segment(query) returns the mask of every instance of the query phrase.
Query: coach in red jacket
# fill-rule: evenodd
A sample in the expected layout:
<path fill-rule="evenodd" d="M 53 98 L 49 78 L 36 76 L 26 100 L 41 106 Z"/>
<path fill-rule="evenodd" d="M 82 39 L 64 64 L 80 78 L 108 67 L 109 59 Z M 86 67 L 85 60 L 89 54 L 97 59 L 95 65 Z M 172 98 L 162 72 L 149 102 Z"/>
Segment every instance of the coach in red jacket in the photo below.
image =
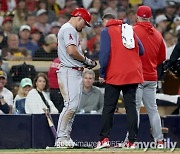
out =
<path fill-rule="evenodd" d="M 121 89 L 122 90 L 127 114 L 127 120 L 129 135 L 129 141 L 126 146 L 132 148 L 134 147 L 134 143 L 137 138 L 137 114 L 136 110 L 135 97 L 136 91 L 138 84 L 143 82 L 142 65 L 139 56 L 144 53 L 143 47 L 138 39 L 134 33 L 132 27 L 129 25 L 124 25 L 121 20 L 117 20 L 113 19 L 113 15 L 109 14 L 106 14 L 103 19 L 103 23 L 107 22 L 106 25 L 101 34 L 100 47 L 100 53 L 99 57 L 100 63 L 100 76 L 99 80 L 106 83 L 105 90 L 104 108 L 103 108 L 101 128 L 100 136 L 100 140 L 97 145 L 96 149 L 100 149 L 102 148 L 109 147 L 109 134 L 113 124 L 113 117 L 118 100 Z M 130 48 L 126 47 L 128 39 L 132 41 L 132 47 Z M 132 33 L 125 29 L 128 28 L 132 29 Z M 125 35 L 122 35 L 125 30 Z M 122 30 L 124 27 L 124 31 Z"/>
<path fill-rule="evenodd" d="M 140 84 L 139 85 L 137 91 L 137 96 L 136 103 L 137 107 L 138 115 L 140 110 L 141 102 L 143 99 L 143 103 L 148 113 L 149 118 L 151 127 L 152 129 L 152 134 L 157 144 L 157 148 L 159 148 L 163 147 L 163 135 L 161 129 L 161 122 L 159 114 L 157 109 L 156 98 L 157 77 L 157 66 L 159 65 L 165 60 L 166 56 L 165 46 L 163 40 L 161 33 L 156 30 L 150 22 L 151 14 L 152 16 L 151 8 L 147 6 L 140 6 L 137 11 L 137 22 L 134 27 L 134 30 L 137 35 L 141 41 L 144 47 L 144 54 L 141 58 L 143 69 L 144 83 Z"/>

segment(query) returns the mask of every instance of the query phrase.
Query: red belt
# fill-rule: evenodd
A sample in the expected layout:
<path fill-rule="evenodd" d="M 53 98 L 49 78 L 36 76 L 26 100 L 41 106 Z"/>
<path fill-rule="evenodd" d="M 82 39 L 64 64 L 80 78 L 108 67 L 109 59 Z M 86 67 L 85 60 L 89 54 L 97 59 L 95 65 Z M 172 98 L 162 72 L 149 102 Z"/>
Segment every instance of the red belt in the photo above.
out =
<path fill-rule="evenodd" d="M 84 69 L 84 67 L 72 67 L 72 69 L 79 71 L 83 71 Z"/>

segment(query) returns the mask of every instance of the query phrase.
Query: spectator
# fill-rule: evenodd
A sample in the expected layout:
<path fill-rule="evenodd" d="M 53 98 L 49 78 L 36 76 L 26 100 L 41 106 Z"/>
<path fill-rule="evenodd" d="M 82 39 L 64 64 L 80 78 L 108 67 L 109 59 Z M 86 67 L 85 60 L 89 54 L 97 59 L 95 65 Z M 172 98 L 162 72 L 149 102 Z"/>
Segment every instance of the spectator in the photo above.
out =
<path fill-rule="evenodd" d="M 107 7 L 103 12 L 103 14 L 112 14 L 117 18 L 118 4 L 118 0 L 107 0 Z"/>
<path fill-rule="evenodd" d="M 176 38 L 172 32 L 165 32 L 163 36 L 165 42 L 166 48 L 166 60 L 170 58 L 170 56 L 175 46 L 176 42 Z"/>
<path fill-rule="evenodd" d="M 88 69 L 83 72 L 83 86 L 81 99 L 79 109 L 78 107 L 78 112 L 89 113 L 102 113 L 103 105 L 104 101 L 104 97 L 100 90 L 100 89 L 96 88 L 98 87 L 93 86 L 93 85 L 95 78 L 95 74 L 93 70 L 90 70 Z"/>
<path fill-rule="evenodd" d="M 44 42 L 44 36 L 43 36 L 41 31 L 37 28 L 35 28 L 35 27 L 31 29 L 31 35 L 30 33 L 31 41 L 35 44 L 40 48 L 43 44 Z"/>
<path fill-rule="evenodd" d="M 39 9 L 41 10 L 38 10 L 36 15 L 37 17 L 37 22 L 35 23 L 35 27 L 41 30 L 44 36 L 46 36 L 50 31 L 51 26 L 50 25 L 48 22 L 48 14 L 47 10 L 43 9 Z"/>
<path fill-rule="evenodd" d="M 55 12 L 51 9 L 50 8 L 48 4 L 47 0 L 39 0 L 37 5 L 37 9 L 39 10 L 42 9 L 47 10 L 48 18 L 48 19 L 47 23 L 51 24 L 53 22 L 57 20 L 57 16 Z M 55 9 L 59 11 L 59 8 Z"/>
<path fill-rule="evenodd" d="M 64 106 L 64 100 L 61 94 L 59 87 L 60 85 L 58 84 L 57 73 L 57 72 L 60 68 L 60 63 L 59 58 L 55 58 L 52 63 L 50 67 L 48 72 L 48 76 L 50 91 L 50 98 L 54 104 L 57 109 L 58 109 L 58 110 L 60 114 Z"/>
<path fill-rule="evenodd" d="M 27 96 L 27 95 L 32 88 L 32 82 L 30 78 L 23 78 L 20 83 L 20 88 L 19 86 L 18 92 L 14 99 L 14 113 L 16 114 L 20 114 L 25 113 L 25 100 Z"/>
<path fill-rule="evenodd" d="M 17 6 L 14 12 L 13 23 L 13 30 L 16 32 L 18 32 L 21 25 L 25 25 L 26 23 L 26 18 L 28 14 L 27 6 L 26 4 L 26 0 L 18 0 L 17 2 Z"/>
<path fill-rule="evenodd" d="M 6 62 L 5 64 L 2 58 L 2 56 L 0 56 L 0 70 L 2 70 L 7 73 L 9 73 L 9 71 L 8 64 Z"/>
<path fill-rule="evenodd" d="M 145 0 L 129 0 L 129 3 L 130 7 L 137 8 L 137 6 L 143 5 L 141 4 L 145 2 Z"/>
<path fill-rule="evenodd" d="M 2 24 L 2 28 L 0 32 L 0 39 L 1 37 L 0 42 L 0 49 L 7 47 L 7 39 L 8 35 L 12 32 L 12 22 L 13 22 L 11 18 L 9 17 L 5 17 L 3 20 Z"/>
<path fill-rule="evenodd" d="M 167 18 L 164 14 L 163 14 L 156 16 L 155 21 L 156 25 L 156 29 L 163 35 L 166 31 L 168 25 Z"/>
<path fill-rule="evenodd" d="M 61 28 L 61 24 L 59 22 L 55 21 L 51 23 L 50 34 L 55 34 L 57 36 L 58 33 L 60 28 Z"/>
<path fill-rule="evenodd" d="M 94 25 L 98 20 L 98 14 L 97 9 L 93 8 L 90 8 L 89 11 L 92 17 L 91 20 L 90 25 Z M 90 27 L 85 27 L 85 30 L 87 34 L 87 39 L 90 39 L 94 34 L 94 29 Z"/>
<path fill-rule="evenodd" d="M 38 45 L 34 44 L 30 39 L 30 36 L 31 30 L 30 26 L 26 25 L 22 25 L 20 28 L 19 32 L 20 42 L 19 40 L 19 45 L 17 45 L 21 48 L 24 48 L 28 50 L 31 54 L 32 58 L 34 55 L 36 50 L 39 48 Z"/>
<path fill-rule="evenodd" d="M 33 84 L 33 89 L 30 91 L 29 92 L 26 98 L 25 105 L 25 112 L 28 114 L 43 114 L 44 112 L 43 110 L 44 108 L 49 110 L 51 114 L 52 113 L 58 113 L 58 111 L 55 107 L 53 103 L 49 98 L 46 92 L 45 91 L 47 90 L 48 86 L 48 80 L 46 74 L 42 73 L 39 73 L 35 78 Z"/>
<path fill-rule="evenodd" d="M 122 20 L 126 23 L 128 21 L 127 16 L 127 12 L 125 8 L 121 7 L 119 7 L 117 13 L 117 19 L 121 19 Z"/>
<path fill-rule="evenodd" d="M 179 28 L 180 30 L 180 16 L 176 16 L 173 21 L 174 24 L 173 29 L 174 34 L 177 35 L 178 33 Z"/>
<path fill-rule="evenodd" d="M 133 25 L 136 23 L 136 11 L 132 8 L 133 9 L 129 9 L 127 13 L 127 14 L 128 22 L 127 20 L 128 24 Z"/>
<path fill-rule="evenodd" d="M 168 1 L 167 2 L 167 6 L 165 8 L 165 14 L 167 18 L 168 23 L 166 31 L 168 31 L 173 28 L 173 21 L 176 15 L 176 2 L 175 2 L 171 0 L 170 0 Z"/>
<path fill-rule="evenodd" d="M 93 34 L 91 38 L 89 39 L 87 44 L 88 46 L 88 53 L 89 55 L 93 54 L 93 48 L 94 44 L 101 42 L 100 41 L 100 34 L 103 28 L 102 22 L 95 22 L 93 25 Z"/>
<path fill-rule="evenodd" d="M 56 4 L 56 0 L 47 0 L 48 10 L 52 10 L 55 14 L 57 17 L 59 14 L 60 6 L 59 6 L 57 2 Z"/>
<path fill-rule="evenodd" d="M 12 113 L 13 107 L 13 95 L 11 91 L 10 91 L 6 88 L 5 87 L 5 86 L 7 82 L 7 75 L 4 71 L 0 70 L 0 110 L 7 114 L 8 113 Z M 1 111 L 0 113 L 2 113 Z"/>
<path fill-rule="evenodd" d="M 11 33 L 13 34 L 8 35 L 7 42 L 8 46 L 7 48 L 3 48 L 2 51 L 2 58 L 6 60 L 32 60 L 31 54 L 29 53 L 27 49 L 23 48 L 19 48 L 18 46 L 19 42 L 19 39 L 17 34 Z"/>
<path fill-rule="evenodd" d="M 166 0 L 152 0 L 154 1 L 150 0 L 143 0 L 143 4 L 148 6 L 151 7 L 152 10 L 154 15 L 160 10 L 162 10 L 166 7 L 167 3 L 166 5 Z"/>
<path fill-rule="evenodd" d="M 59 14 L 63 14 L 61 13 L 65 14 L 63 13 L 67 14 L 71 14 L 72 11 L 76 8 L 78 8 L 78 5 L 76 0 L 64 0 L 66 1 L 65 4 L 65 5 L 63 9 L 59 11 Z"/>
<path fill-rule="evenodd" d="M 38 0 L 26 0 L 26 4 L 27 6 L 28 12 L 33 13 L 31 12 L 35 11 L 37 6 Z"/>
<path fill-rule="evenodd" d="M 87 57 L 94 60 L 99 60 L 99 56 L 100 46 L 100 42 L 98 41 L 94 43 L 93 46 L 92 53 L 89 54 L 89 52 L 87 52 Z"/>
<path fill-rule="evenodd" d="M 5 0 L 1 0 L 0 3 L 0 10 L 3 10 L 1 11 L 6 12 L 8 8 L 7 3 L 7 1 Z"/>
<path fill-rule="evenodd" d="M 58 22 L 58 24 L 59 22 L 61 26 L 67 22 L 69 20 L 70 16 L 67 14 L 64 13 L 59 15 L 57 20 Z"/>
<path fill-rule="evenodd" d="M 45 44 L 43 45 L 42 46 L 40 49 L 35 52 L 35 54 L 34 58 L 45 59 L 51 60 L 57 57 L 57 48 L 56 50 L 57 46 L 57 38 L 55 34 L 50 34 L 46 36 L 45 39 Z"/>
<path fill-rule="evenodd" d="M 95 8 L 97 11 L 98 16 L 98 20 L 101 20 L 103 13 L 103 8 L 102 1 L 100 0 L 92 0 L 90 7 L 91 8 Z"/>
<path fill-rule="evenodd" d="M 120 2 L 119 0 L 118 6 L 121 6 L 125 8 L 125 9 L 129 9 L 129 0 L 128 1 L 126 0 L 121 0 Z"/>
<path fill-rule="evenodd" d="M 167 70 L 168 69 L 176 63 L 176 62 L 180 57 L 180 32 L 179 30 L 178 38 L 177 42 L 173 50 L 171 56 L 170 54 L 170 59 L 169 60 L 165 65 L 164 69 Z"/>
<path fill-rule="evenodd" d="M 8 11 L 13 11 L 16 7 L 16 0 L 7 0 Z"/>
<path fill-rule="evenodd" d="M 35 27 L 36 20 L 36 16 L 32 13 L 30 14 L 28 14 L 26 18 L 26 23 L 29 27 L 30 26 L 31 29 Z"/>

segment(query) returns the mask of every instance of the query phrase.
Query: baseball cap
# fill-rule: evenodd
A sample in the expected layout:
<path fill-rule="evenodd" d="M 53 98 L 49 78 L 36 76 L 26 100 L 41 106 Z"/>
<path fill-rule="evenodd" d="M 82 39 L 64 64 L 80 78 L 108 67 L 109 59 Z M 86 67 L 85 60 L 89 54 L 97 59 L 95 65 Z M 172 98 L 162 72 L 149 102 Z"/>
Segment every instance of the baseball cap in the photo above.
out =
<path fill-rule="evenodd" d="M 140 17 L 146 18 L 150 18 L 152 16 L 152 12 L 150 7 L 148 6 L 142 5 L 144 6 L 139 6 L 137 11 L 137 15 Z"/>
<path fill-rule="evenodd" d="M 176 7 L 176 2 L 174 1 L 167 1 L 167 7 Z"/>
<path fill-rule="evenodd" d="M 106 13 L 102 16 L 102 20 L 105 19 L 116 19 L 115 15 L 111 13 Z"/>
<path fill-rule="evenodd" d="M 47 10 L 43 9 L 39 9 L 41 10 L 38 10 L 36 15 L 39 16 L 43 14 L 47 14 Z"/>
<path fill-rule="evenodd" d="M 32 88 L 32 82 L 30 78 L 23 78 L 20 83 L 20 87 L 22 87 L 22 88 L 26 86 L 31 86 Z"/>
<path fill-rule="evenodd" d="M 61 25 L 59 22 L 55 21 L 51 23 L 51 28 L 58 27 L 59 27 L 60 29 Z"/>
<path fill-rule="evenodd" d="M 9 21 L 9 22 L 13 22 L 12 18 L 8 17 L 5 17 L 2 22 L 2 25 Z"/>
<path fill-rule="evenodd" d="M 2 70 L 0 70 L 0 77 L 2 77 L 6 79 L 7 79 L 7 74 Z"/>
<path fill-rule="evenodd" d="M 155 20 L 156 24 L 157 24 L 163 21 L 167 21 L 167 17 L 163 14 L 162 15 L 158 15 Z"/>
<path fill-rule="evenodd" d="M 180 21 L 180 16 L 176 16 L 173 21 L 173 22 L 177 22 Z"/>
<path fill-rule="evenodd" d="M 55 34 L 50 34 L 45 37 L 45 42 L 46 44 L 57 43 L 57 38 Z"/>
<path fill-rule="evenodd" d="M 31 31 L 31 30 L 30 26 L 26 25 L 23 25 L 21 26 L 19 31 L 22 32 L 20 31 L 26 30 Z"/>
<path fill-rule="evenodd" d="M 37 33 L 41 33 L 39 34 L 43 33 L 37 28 L 32 28 L 31 30 L 31 34 Z"/>
<path fill-rule="evenodd" d="M 90 14 L 98 14 L 98 10 L 95 8 L 90 8 L 89 11 Z"/>

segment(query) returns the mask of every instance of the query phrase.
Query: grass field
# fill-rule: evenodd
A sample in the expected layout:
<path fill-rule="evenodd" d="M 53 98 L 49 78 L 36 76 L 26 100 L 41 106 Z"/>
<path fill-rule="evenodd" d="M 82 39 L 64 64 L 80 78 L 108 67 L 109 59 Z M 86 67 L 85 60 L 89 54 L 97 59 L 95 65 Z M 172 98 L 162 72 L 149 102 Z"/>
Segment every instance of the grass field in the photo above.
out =
<path fill-rule="evenodd" d="M 143 153 L 152 154 L 180 154 L 180 148 L 177 148 L 173 151 L 169 150 L 171 149 L 161 150 L 156 150 L 148 149 L 147 151 L 141 150 L 135 149 L 137 150 L 131 150 L 116 148 L 110 148 L 106 149 L 99 150 L 89 149 L 18 149 L 4 150 L 0 150 L 0 154 L 97 154 L 130 154 L 134 153 L 135 154 Z"/>

